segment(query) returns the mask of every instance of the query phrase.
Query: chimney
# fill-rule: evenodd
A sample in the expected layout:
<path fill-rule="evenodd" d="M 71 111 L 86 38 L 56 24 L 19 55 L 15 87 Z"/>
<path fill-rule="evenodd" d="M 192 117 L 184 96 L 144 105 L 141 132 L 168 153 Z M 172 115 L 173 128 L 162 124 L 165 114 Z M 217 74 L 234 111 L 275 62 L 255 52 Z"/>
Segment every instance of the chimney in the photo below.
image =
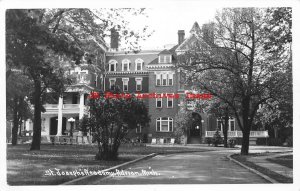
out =
<path fill-rule="evenodd" d="M 111 37 L 110 48 L 113 50 L 117 51 L 118 49 L 119 34 L 113 27 L 111 30 Z"/>
<path fill-rule="evenodd" d="M 184 40 L 185 35 L 185 31 L 183 30 L 178 30 L 178 45 L 180 45 Z"/>

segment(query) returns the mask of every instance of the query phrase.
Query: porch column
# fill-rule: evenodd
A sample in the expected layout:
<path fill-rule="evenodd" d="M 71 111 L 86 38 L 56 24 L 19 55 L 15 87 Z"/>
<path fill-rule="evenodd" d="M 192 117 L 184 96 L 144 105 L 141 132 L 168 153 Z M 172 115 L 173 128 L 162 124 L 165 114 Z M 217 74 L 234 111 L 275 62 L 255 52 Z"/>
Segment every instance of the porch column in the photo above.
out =
<path fill-rule="evenodd" d="M 82 119 L 84 115 L 84 93 L 82 92 L 80 93 L 80 97 L 79 112 L 79 119 Z"/>
<path fill-rule="evenodd" d="M 59 97 L 58 110 L 58 119 L 57 132 L 57 136 L 61 136 L 62 134 L 62 117 L 63 113 L 62 115 L 63 103 L 63 97 Z"/>

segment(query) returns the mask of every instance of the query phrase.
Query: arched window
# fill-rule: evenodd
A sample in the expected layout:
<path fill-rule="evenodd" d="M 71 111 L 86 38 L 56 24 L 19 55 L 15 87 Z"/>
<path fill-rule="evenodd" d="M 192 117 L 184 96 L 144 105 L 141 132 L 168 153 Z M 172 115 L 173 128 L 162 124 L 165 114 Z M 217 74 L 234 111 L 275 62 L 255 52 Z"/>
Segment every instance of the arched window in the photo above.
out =
<path fill-rule="evenodd" d="M 117 71 L 116 69 L 117 65 L 117 61 L 116 60 L 112 60 L 110 61 L 109 62 L 109 70 L 110 72 Z"/>
<path fill-rule="evenodd" d="M 157 118 L 156 121 L 156 131 L 161 132 L 172 132 L 173 130 L 173 119 L 169 117 L 163 117 L 161 118 Z"/>
<path fill-rule="evenodd" d="M 142 59 L 138 58 L 140 59 L 136 59 L 135 64 L 135 70 L 138 71 L 142 71 L 143 69 L 143 63 L 144 63 Z"/>
<path fill-rule="evenodd" d="M 122 71 L 130 71 L 130 61 L 128 59 L 124 59 L 122 62 Z"/>

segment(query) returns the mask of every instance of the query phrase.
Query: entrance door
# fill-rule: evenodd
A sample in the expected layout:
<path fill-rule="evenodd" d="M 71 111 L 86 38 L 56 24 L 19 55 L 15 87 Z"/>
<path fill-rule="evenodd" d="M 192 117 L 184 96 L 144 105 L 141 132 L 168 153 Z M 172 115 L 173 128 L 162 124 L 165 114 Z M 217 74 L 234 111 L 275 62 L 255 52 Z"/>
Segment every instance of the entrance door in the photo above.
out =
<path fill-rule="evenodd" d="M 192 123 L 190 127 L 188 140 L 188 144 L 200 144 L 201 142 L 202 123 L 201 120 L 202 120 L 201 116 L 197 113 L 192 113 Z"/>
<path fill-rule="evenodd" d="M 195 137 L 197 136 L 198 138 L 200 135 L 200 128 L 202 127 L 198 126 L 200 125 L 194 124 L 191 129 L 190 134 L 190 136 Z"/>

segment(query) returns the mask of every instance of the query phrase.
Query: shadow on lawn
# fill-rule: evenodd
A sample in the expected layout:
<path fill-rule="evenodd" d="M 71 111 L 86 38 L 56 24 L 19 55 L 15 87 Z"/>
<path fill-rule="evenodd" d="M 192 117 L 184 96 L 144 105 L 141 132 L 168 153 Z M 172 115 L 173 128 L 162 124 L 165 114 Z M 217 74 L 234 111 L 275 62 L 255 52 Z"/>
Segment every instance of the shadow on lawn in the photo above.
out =
<path fill-rule="evenodd" d="M 195 152 L 208 151 L 196 148 L 172 147 L 165 148 L 145 147 L 120 147 L 119 152 L 119 159 L 115 161 L 99 161 L 95 160 L 95 155 L 97 152 L 97 146 L 87 145 L 41 145 L 41 150 L 37 151 L 29 151 L 30 145 L 19 145 L 15 146 L 7 145 L 7 181 L 9 185 L 54 185 L 59 184 L 79 177 L 71 176 L 46 176 L 45 172 L 50 169 L 54 170 L 56 168 L 65 171 L 72 171 L 81 169 L 96 170 L 102 170 L 152 153 L 167 154 L 182 152 Z"/>
<path fill-rule="evenodd" d="M 115 161 L 98 161 L 94 159 L 97 149 L 90 146 L 50 145 L 42 145 L 40 151 L 29 151 L 29 145 L 10 146 L 10 144 L 7 149 L 7 181 L 9 185 L 48 185 L 59 184 L 79 177 L 71 176 L 45 176 L 46 170 L 52 169 L 51 170 L 55 171 L 55 168 L 65 171 L 72 171 L 81 169 L 96 170 L 102 170 L 137 158 L 139 156 L 131 155 L 120 155 L 119 160 Z"/>

